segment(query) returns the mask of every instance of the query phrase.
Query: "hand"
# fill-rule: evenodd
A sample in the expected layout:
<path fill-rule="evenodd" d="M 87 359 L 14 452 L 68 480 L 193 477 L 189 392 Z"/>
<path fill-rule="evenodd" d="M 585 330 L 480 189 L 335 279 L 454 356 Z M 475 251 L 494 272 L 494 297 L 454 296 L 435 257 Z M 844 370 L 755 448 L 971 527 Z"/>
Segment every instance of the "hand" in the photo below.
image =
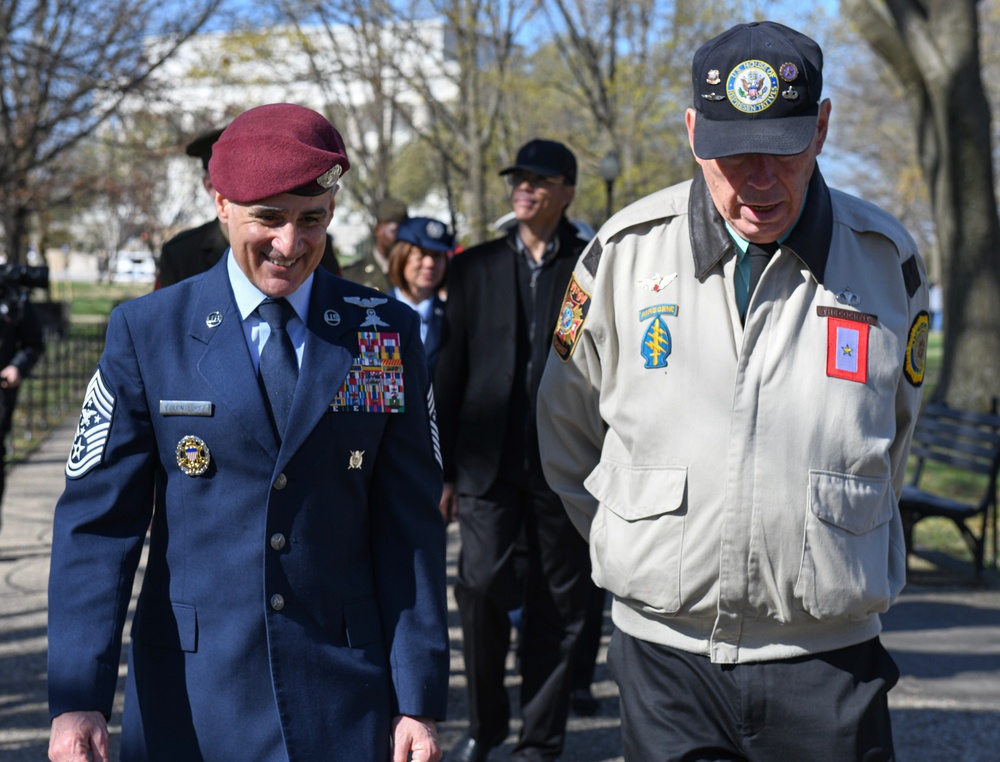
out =
<path fill-rule="evenodd" d="M 11 389 L 17 388 L 20 384 L 22 379 L 20 369 L 14 365 L 8 365 L 0 371 L 0 387 Z"/>
<path fill-rule="evenodd" d="M 48 753 L 51 762 L 89 762 L 91 754 L 93 762 L 110 762 L 109 739 L 105 717 L 98 711 L 73 711 L 58 715 L 52 720 Z"/>
<path fill-rule="evenodd" d="M 439 506 L 446 525 L 457 519 L 458 513 L 458 497 L 456 484 L 451 482 L 445 482 L 442 495 Z"/>
<path fill-rule="evenodd" d="M 407 755 L 412 754 L 412 762 L 439 762 L 442 756 L 438 740 L 435 721 L 429 718 L 401 715 L 393 719 L 393 753 L 392 762 L 406 762 L 411 758 Z"/>

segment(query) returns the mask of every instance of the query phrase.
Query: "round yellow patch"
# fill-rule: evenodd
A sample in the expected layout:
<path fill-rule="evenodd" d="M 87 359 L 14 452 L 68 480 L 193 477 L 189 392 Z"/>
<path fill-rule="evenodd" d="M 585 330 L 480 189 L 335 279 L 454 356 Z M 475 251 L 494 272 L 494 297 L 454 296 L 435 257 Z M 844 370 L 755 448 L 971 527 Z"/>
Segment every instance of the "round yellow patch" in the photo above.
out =
<path fill-rule="evenodd" d="M 925 311 L 921 311 L 916 317 L 909 331 L 904 364 L 904 373 L 908 381 L 915 386 L 920 386 L 923 381 L 926 367 L 927 347 L 929 332 L 929 314 Z"/>

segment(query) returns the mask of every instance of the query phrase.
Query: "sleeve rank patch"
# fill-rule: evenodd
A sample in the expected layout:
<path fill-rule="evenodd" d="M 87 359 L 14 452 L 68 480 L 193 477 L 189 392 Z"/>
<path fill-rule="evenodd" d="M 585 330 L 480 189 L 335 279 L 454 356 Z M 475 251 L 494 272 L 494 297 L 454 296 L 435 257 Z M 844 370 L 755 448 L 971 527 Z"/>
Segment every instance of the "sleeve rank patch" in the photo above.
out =
<path fill-rule="evenodd" d="M 563 362 L 567 362 L 571 357 L 591 304 L 591 296 L 579 285 L 575 273 L 571 276 L 553 337 L 553 349 Z"/>
<path fill-rule="evenodd" d="M 918 387 L 922 385 L 926 369 L 927 347 L 929 332 L 929 315 L 927 311 L 921 311 L 917 315 L 909 331 L 904 362 L 904 375 L 911 384 Z"/>
<path fill-rule="evenodd" d="M 106 385 L 99 367 L 88 385 L 79 421 L 65 469 L 66 476 L 71 479 L 79 479 L 103 461 L 116 402 L 115 396 Z"/>

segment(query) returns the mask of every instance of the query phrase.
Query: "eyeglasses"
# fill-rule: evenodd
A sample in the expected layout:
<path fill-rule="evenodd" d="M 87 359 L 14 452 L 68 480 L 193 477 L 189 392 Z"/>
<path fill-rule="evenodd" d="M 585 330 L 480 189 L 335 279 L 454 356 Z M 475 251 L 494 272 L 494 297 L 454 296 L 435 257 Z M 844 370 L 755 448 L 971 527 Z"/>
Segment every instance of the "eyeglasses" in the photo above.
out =
<path fill-rule="evenodd" d="M 505 175 L 505 179 L 508 185 L 511 189 L 515 188 L 526 182 L 533 187 L 554 187 L 565 184 L 561 176 L 553 177 L 546 177 L 532 172 L 520 171 L 516 171 Z"/>

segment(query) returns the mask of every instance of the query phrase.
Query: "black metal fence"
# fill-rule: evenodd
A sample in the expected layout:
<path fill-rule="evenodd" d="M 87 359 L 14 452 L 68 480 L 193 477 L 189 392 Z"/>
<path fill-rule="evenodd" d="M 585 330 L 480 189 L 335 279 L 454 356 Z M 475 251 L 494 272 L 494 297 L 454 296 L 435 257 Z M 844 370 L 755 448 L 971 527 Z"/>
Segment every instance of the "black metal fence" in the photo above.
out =
<path fill-rule="evenodd" d="M 53 328 L 46 331 L 46 350 L 21 389 L 15 410 L 8 452 L 8 461 L 20 460 L 39 443 L 50 429 L 64 421 L 71 411 L 80 409 L 85 391 L 103 350 L 107 325 L 107 318 L 98 318 L 87 322 L 75 322 L 59 329 Z"/>

